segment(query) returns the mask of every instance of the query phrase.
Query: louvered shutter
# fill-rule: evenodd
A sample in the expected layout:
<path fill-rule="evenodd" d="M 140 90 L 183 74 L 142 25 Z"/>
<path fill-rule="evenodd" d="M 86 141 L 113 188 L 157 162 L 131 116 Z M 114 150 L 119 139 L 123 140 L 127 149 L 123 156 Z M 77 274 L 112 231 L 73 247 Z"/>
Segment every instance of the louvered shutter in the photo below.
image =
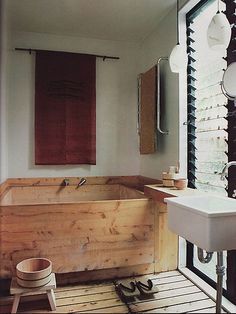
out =
<path fill-rule="evenodd" d="M 187 41 L 188 63 L 187 71 L 188 79 L 188 98 L 188 171 L 189 187 L 201 190 L 215 192 L 225 196 L 226 183 L 220 179 L 220 173 L 224 165 L 228 160 L 227 154 L 228 148 L 227 142 L 228 138 L 227 129 L 227 102 L 226 97 L 222 94 L 220 84 L 224 71 L 227 67 L 226 56 L 226 50 L 220 53 L 211 51 L 208 46 L 206 37 L 207 29 L 212 17 L 216 12 L 216 1 L 204 1 L 199 3 L 199 9 L 189 13 L 187 16 Z M 225 5 L 221 1 L 221 8 L 223 9 Z M 204 11 L 200 9 L 204 7 Z"/>
<path fill-rule="evenodd" d="M 226 0 L 226 15 L 231 25 L 232 31 L 231 41 L 227 51 L 227 65 L 229 65 L 233 62 L 236 62 L 236 0 Z M 228 160 L 231 161 L 236 160 L 236 108 L 233 101 L 228 101 L 227 107 L 228 111 Z M 227 298 L 236 305 L 236 251 L 227 251 Z M 236 189 L 236 167 L 232 167 L 229 169 L 228 186 L 228 196 L 231 197 Z"/>
<path fill-rule="evenodd" d="M 227 65 L 230 65 L 232 62 L 236 62 L 236 1 L 232 0 L 226 0 L 226 15 L 231 25 L 232 32 L 231 41 L 227 51 Z M 228 153 L 228 160 L 231 161 L 236 160 L 236 108 L 233 101 L 228 101 L 227 105 L 228 113 L 228 148 L 229 146 Z M 236 167 L 232 167 L 229 169 L 229 173 L 228 196 L 231 197 L 234 193 L 235 188 L 236 190 Z M 235 80 L 236 82 L 236 77 Z"/>

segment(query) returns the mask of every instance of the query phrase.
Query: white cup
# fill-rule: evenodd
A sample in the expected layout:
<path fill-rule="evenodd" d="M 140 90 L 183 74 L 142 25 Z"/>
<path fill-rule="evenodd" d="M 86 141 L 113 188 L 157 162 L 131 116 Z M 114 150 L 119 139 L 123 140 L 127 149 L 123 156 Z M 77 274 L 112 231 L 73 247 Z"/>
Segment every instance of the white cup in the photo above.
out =
<path fill-rule="evenodd" d="M 176 167 L 174 166 L 170 166 L 169 169 L 169 173 L 176 173 Z"/>

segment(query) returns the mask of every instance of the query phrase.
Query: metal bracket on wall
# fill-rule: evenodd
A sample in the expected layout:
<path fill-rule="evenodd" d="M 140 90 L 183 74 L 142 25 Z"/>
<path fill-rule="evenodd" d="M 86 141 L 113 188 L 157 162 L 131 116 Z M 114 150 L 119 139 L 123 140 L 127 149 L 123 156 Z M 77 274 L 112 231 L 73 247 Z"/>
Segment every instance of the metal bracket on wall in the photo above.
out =
<path fill-rule="evenodd" d="M 169 131 L 163 131 L 161 128 L 161 118 L 160 101 L 161 88 L 160 81 L 160 64 L 162 60 L 167 61 L 169 60 L 168 57 L 160 57 L 157 61 L 157 131 L 161 133 L 162 134 L 169 134 Z"/>

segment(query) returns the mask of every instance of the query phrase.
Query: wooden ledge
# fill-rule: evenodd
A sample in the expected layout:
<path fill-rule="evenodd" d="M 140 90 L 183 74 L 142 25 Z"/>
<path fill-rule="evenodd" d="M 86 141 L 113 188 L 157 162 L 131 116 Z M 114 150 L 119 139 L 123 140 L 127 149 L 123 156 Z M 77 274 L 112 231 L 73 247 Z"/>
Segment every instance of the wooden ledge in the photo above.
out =
<path fill-rule="evenodd" d="M 172 197 L 173 195 L 164 191 L 162 191 L 158 188 L 160 187 L 155 185 L 153 186 L 145 186 L 144 189 L 144 194 L 149 197 L 150 197 L 155 201 L 161 202 L 164 203 L 164 198 L 168 197 Z"/>
<path fill-rule="evenodd" d="M 173 187 L 169 188 L 167 187 L 163 187 L 163 185 L 161 184 L 157 184 L 153 185 L 145 185 L 144 190 L 144 194 L 149 197 L 150 197 L 154 200 L 165 204 L 164 199 L 170 197 L 186 196 L 197 195 L 202 195 L 206 193 L 204 192 L 199 192 L 201 191 L 195 189 L 187 188 L 183 190 L 179 190 Z"/>

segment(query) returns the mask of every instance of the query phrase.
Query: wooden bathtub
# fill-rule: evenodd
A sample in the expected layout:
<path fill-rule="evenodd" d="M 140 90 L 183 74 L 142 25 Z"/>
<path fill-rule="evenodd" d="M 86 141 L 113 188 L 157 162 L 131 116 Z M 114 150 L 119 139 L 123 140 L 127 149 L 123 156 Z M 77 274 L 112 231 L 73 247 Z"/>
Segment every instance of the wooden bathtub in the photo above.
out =
<path fill-rule="evenodd" d="M 143 193 L 135 189 L 127 187 L 121 184 L 86 184 L 76 189 L 76 185 L 63 187 L 58 185 L 27 185 L 23 186 L 11 186 L 2 194 L 0 211 L 1 253 L 0 279 L 12 277 L 15 273 L 15 265 L 23 259 L 33 257 L 45 257 L 51 260 L 53 264 L 53 271 L 58 274 L 76 272 L 81 272 L 93 270 L 122 269 L 132 268 L 134 273 L 137 265 L 145 266 L 154 264 L 154 213 L 152 201 L 145 197 Z"/>

